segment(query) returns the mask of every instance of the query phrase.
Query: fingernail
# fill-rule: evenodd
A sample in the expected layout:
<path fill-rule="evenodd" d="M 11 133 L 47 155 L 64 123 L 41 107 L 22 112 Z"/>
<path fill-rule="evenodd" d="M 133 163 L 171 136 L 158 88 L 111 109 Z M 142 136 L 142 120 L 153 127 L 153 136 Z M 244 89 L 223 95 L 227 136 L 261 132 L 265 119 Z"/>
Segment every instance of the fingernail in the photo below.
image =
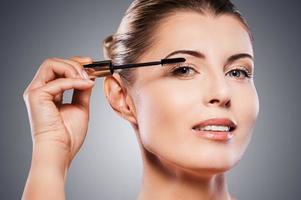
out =
<path fill-rule="evenodd" d="M 83 69 L 81 72 L 81 73 L 84 78 L 85 79 L 89 79 L 89 77 L 86 71 Z"/>

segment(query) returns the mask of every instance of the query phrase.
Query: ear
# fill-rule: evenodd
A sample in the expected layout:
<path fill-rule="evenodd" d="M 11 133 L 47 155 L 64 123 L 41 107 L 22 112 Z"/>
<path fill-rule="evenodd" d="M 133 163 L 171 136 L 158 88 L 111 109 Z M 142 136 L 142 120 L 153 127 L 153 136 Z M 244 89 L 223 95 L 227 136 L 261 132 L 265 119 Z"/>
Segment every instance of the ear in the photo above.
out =
<path fill-rule="evenodd" d="M 106 97 L 111 106 L 116 113 L 123 118 L 132 123 L 135 125 L 137 125 L 136 113 L 135 108 L 133 101 L 126 88 L 124 86 L 123 88 L 123 83 L 118 73 L 115 74 L 112 75 L 114 76 L 108 76 L 104 77 L 103 84 L 103 89 Z"/>

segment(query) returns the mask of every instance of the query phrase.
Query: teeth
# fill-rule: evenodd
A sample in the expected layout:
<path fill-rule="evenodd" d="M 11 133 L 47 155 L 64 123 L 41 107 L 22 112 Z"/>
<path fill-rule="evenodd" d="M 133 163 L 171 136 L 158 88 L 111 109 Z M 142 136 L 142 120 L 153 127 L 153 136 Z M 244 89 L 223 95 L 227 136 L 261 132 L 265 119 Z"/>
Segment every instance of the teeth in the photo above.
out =
<path fill-rule="evenodd" d="M 197 130 L 204 131 L 229 131 L 230 129 L 231 128 L 227 126 L 213 125 L 207 125 L 209 126 L 202 127 L 198 127 L 194 128 Z"/>

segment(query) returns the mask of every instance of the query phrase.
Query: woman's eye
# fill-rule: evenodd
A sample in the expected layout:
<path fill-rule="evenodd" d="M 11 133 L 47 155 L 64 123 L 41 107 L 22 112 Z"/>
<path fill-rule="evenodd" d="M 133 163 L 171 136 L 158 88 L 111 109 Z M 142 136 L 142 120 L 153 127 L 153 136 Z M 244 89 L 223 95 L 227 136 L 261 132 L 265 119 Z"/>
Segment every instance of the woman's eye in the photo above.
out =
<path fill-rule="evenodd" d="M 195 73 L 197 73 L 197 71 L 193 68 L 189 66 L 179 66 L 172 70 L 172 75 L 179 76 L 183 76 L 185 77 L 193 75 Z"/>
<path fill-rule="evenodd" d="M 235 77 L 241 79 L 247 78 L 251 78 L 251 74 L 246 70 L 242 69 L 234 69 L 230 71 L 226 74 L 228 74 L 233 77 Z"/>

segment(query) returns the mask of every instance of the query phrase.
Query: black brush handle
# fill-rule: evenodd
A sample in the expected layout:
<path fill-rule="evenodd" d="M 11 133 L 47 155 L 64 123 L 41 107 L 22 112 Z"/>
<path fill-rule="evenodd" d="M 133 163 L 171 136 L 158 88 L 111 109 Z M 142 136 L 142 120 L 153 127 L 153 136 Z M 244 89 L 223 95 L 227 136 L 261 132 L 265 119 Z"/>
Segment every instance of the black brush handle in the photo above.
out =
<path fill-rule="evenodd" d="M 97 61 L 94 62 L 90 64 L 83 65 L 83 66 L 85 70 L 91 78 L 101 77 L 109 75 L 112 75 L 114 72 L 114 70 L 121 69 L 129 68 L 142 67 L 157 65 L 173 64 L 176 63 L 184 62 L 187 60 L 184 58 L 170 58 L 168 59 L 161 59 L 161 61 L 148 62 L 142 63 L 134 63 L 121 65 L 115 66 L 113 65 L 111 60 Z"/>

